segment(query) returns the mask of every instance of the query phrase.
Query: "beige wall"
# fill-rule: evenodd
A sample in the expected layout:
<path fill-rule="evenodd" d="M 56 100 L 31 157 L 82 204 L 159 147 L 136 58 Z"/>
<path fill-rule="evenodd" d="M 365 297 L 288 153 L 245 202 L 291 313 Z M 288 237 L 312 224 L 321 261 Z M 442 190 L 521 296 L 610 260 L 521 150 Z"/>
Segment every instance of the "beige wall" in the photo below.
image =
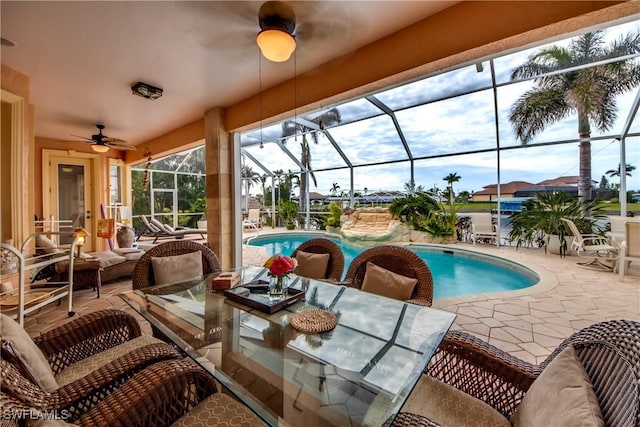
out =
<path fill-rule="evenodd" d="M 0 195 L 7 195 L 11 194 L 11 184 L 12 180 L 11 173 L 11 104 L 2 101 L 1 106 L 0 122 L 2 125 L 0 128 Z M 0 240 L 3 241 L 11 237 L 11 199 L 5 198 L 0 206 Z"/>

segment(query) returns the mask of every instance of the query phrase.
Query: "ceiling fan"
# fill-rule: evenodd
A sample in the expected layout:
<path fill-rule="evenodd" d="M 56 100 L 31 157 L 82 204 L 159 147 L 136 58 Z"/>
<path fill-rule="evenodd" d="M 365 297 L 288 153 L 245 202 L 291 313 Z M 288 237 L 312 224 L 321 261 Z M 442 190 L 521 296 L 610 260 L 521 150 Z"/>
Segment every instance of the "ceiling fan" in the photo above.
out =
<path fill-rule="evenodd" d="M 92 144 L 92 149 L 97 152 L 107 152 L 111 148 L 122 150 L 136 150 L 135 147 L 127 144 L 126 141 L 116 138 L 110 137 L 103 135 L 102 131 L 106 126 L 102 124 L 95 124 L 99 131 L 98 133 L 91 136 L 91 138 L 88 138 L 76 135 L 71 135 L 73 136 L 84 139 Z"/>

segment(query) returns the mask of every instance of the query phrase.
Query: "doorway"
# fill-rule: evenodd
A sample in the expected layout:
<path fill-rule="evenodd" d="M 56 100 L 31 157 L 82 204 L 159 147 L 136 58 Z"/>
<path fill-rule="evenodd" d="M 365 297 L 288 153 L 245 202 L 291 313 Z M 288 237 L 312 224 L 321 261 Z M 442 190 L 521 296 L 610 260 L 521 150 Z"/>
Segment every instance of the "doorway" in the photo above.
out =
<path fill-rule="evenodd" d="M 91 158 L 81 158 L 51 155 L 48 159 L 48 172 L 44 174 L 45 180 L 48 178 L 48 186 L 46 182 L 44 188 L 49 188 L 49 201 L 45 200 L 44 207 L 45 218 L 53 217 L 57 220 L 68 220 L 73 229 L 84 228 L 87 232 L 88 236 L 83 247 L 83 251 L 94 251 L 93 228 L 93 196 L 92 192 L 93 162 Z M 63 245 L 72 243 L 72 238 L 61 236 L 59 243 Z"/>

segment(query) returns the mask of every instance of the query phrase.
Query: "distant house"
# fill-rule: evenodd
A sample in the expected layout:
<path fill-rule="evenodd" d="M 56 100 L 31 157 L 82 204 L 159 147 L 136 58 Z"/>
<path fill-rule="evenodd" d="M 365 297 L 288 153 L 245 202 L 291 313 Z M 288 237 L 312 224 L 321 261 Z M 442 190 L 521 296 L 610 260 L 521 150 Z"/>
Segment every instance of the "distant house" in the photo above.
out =
<path fill-rule="evenodd" d="M 536 194 L 543 193 L 563 192 L 576 197 L 578 193 L 577 183 L 578 185 L 578 176 L 563 176 L 554 179 L 546 180 L 540 182 L 528 188 L 525 188 L 517 191 L 515 195 L 518 197 L 535 197 Z"/>
<path fill-rule="evenodd" d="M 325 203 L 326 202 L 327 202 L 328 197 L 323 194 L 321 194 L 316 191 L 310 191 L 309 194 L 309 203 L 313 205 L 321 205 Z M 298 196 L 294 196 L 290 199 L 297 201 L 295 202 L 300 202 L 300 201 Z"/>
<path fill-rule="evenodd" d="M 513 182 L 505 183 L 500 185 L 500 197 L 507 198 L 515 197 L 516 192 L 518 191 L 534 185 L 535 184 L 523 181 L 511 181 Z M 485 186 L 483 190 L 472 193 L 472 202 L 480 202 L 495 201 L 498 196 L 498 188 L 497 184 L 490 184 L 492 185 Z"/>
<path fill-rule="evenodd" d="M 248 209 L 262 209 L 262 205 L 256 196 L 249 196 L 248 203 Z M 241 200 L 241 207 L 244 213 L 244 211 L 246 206 L 245 195 L 242 195 Z"/>
<path fill-rule="evenodd" d="M 535 185 L 522 190 L 516 192 L 516 197 L 534 197 L 538 194 L 542 193 L 547 194 L 557 192 L 563 192 L 569 195 L 574 196 L 578 196 L 578 190 L 577 186 L 559 185 Z"/>
<path fill-rule="evenodd" d="M 564 192 L 571 195 L 577 195 L 577 190 L 578 176 L 562 176 L 556 178 L 542 181 L 536 184 L 523 181 L 514 181 L 500 185 L 501 198 L 527 198 L 534 197 L 539 193 Z M 472 197 L 472 201 L 476 202 L 481 201 L 496 201 L 497 197 L 497 184 L 486 185 L 483 190 L 473 193 Z"/>

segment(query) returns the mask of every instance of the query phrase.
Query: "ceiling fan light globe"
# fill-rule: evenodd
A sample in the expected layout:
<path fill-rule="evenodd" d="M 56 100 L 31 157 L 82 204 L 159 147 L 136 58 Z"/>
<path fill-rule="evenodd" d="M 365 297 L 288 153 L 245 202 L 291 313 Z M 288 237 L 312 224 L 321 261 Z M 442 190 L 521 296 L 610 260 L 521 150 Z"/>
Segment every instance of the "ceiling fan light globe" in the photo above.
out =
<path fill-rule="evenodd" d="M 91 146 L 93 151 L 96 152 L 101 153 L 105 153 L 109 151 L 109 147 L 103 144 L 92 144 Z"/>
<path fill-rule="evenodd" d="M 296 47 L 296 43 L 294 38 L 290 33 L 275 29 L 268 29 L 260 32 L 258 35 L 256 40 L 263 56 L 267 59 L 273 62 L 285 62 L 290 58 Z"/>

